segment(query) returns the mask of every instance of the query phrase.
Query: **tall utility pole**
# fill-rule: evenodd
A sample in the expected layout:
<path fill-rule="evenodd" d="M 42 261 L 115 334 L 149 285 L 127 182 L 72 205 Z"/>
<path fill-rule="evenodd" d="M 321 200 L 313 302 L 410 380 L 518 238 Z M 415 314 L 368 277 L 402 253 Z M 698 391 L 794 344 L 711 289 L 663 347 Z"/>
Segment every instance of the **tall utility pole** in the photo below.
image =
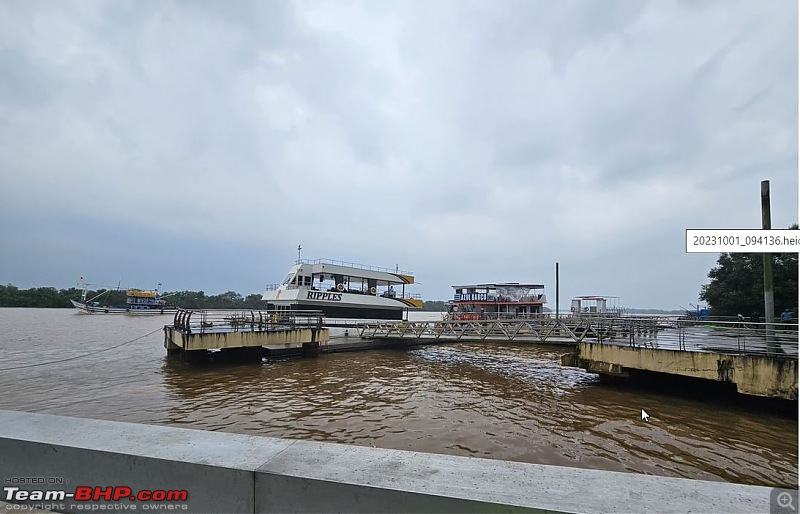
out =
<path fill-rule="evenodd" d="M 777 350 L 773 336 L 774 329 L 773 325 L 774 319 L 774 304 L 773 281 L 773 258 L 771 253 L 763 253 L 765 315 L 767 348 L 770 353 Z M 771 230 L 770 189 L 768 180 L 761 181 L 761 200 L 762 222 L 762 229 L 767 230 Z"/>
<path fill-rule="evenodd" d="M 560 319 L 559 318 L 559 264 L 557 261 L 555 270 L 556 274 L 555 286 L 556 292 L 556 320 Z"/>

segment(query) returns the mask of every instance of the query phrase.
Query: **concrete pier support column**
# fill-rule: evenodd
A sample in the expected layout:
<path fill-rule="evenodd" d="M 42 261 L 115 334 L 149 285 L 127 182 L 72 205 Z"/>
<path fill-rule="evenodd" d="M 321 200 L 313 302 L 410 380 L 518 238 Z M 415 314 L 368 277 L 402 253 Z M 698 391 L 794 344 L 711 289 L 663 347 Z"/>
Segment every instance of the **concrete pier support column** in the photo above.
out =
<path fill-rule="evenodd" d="M 181 349 L 180 355 L 183 360 L 188 363 L 198 363 L 202 362 L 206 360 L 208 356 L 207 350 L 185 350 Z"/>
<path fill-rule="evenodd" d="M 168 356 L 179 356 L 182 349 L 181 347 L 177 345 L 172 341 L 173 334 L 169 326 L 165 326 L 163 330 L 164 330 L 164 346 L 167 351 Z"/>
<path fill-rule="evenodd" d="M 319 355 L 320 347 L 319 342 L 315 342 L 303 343 L 302 346 L 302 355 L 305 357 L 316 357 Z"/>
<path fill-rule="evenodd" d="M 305 357 L 318 357 L 320 350 L 319 338 L 318 337 L 321 325 L 321 317 L 318 321 L 316 328 L 311 328 L 311 341 L 306 343 L 302 343 L 302 355 Z"/>

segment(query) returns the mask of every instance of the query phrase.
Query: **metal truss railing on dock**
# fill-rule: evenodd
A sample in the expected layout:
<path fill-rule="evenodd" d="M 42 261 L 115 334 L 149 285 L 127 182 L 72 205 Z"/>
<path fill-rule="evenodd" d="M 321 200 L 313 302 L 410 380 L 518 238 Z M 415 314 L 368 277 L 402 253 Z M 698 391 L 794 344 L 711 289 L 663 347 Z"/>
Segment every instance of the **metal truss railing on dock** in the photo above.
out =
<path fill-rule="evenodd" d="M 256 332 L 288 330 L 299 328 L 322 328 L 322 313 L 318 311 L 239 310 L 201 310 L 179 309 L 173 318 L 172 328 L 188 334 L 195 334 L 241 332 Z"/>
<path fill-rule="evenodd" d="M 558 318 L 542 317 L 522 319 L 460 320 L 404 322 L 394 321 L 363 323 L 358 326 L 360 337 L 367 339 L 416 339 L 422 341 L 512 341 L 546 343 L 590 342 L 632 347 L 761 356 L 798 359 L 798 323 L 754 323 L 713 321 L 669 320 L 651 317 L 638 318 L 626 317 L 588 317 L 574 316 Z"/>
<path fill-rule="evenodd" d="M 359 325 L 358 330 L 362 338 L 373 339 L 468 340 L 498 340 L 540 342 L 581 342 L 587 339 L 601 342 L 613 339 L 628 341 L 632 344 L 643 337 L 655 337 L 658 330 L 657 319 L 651 318 L 564 317 L 566 318 L 536 317 L 517 319 L 458 320 L 403 322 L 394 321 L 367 323 Z"/>
<path fill-rule="evenodd" d="M 659 348 L 675 348 L 684 351 L 712 351 L 720 353 L 763 356 L 794 359 L 798 359 L 798 323 L 759 323 L 739 321 L 719 321 L 677 320 L 674 330 L 664 331 L 659 337 Z"/>

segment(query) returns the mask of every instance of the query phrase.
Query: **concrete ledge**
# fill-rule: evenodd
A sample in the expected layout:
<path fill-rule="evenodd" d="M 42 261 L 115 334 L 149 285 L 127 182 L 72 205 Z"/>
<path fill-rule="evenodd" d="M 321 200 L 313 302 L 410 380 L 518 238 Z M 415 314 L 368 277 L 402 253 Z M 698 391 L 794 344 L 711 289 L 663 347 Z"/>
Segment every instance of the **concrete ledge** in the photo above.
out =
<path fill-rule="evenodd" d="M 573 364 L 592 372 L 624 377 L 629 369 L 663 373 L 722 382 L 735 383 L 739 393 L 751 395 L 796 400 L 798 399 L 798 361 L 791 359 L 779 359 L 761 356 L 735 355 L 710 352 L 695 352 L 667 349 L 631 347 L 608 344 L 583 342 L 577 346 L 577 355 L 562 359 L 562 363 Z"/>
<path fill-rule="evenodd" d="M 283 346 L 298 346 L 310 342 L 327 342 L 329 338 L 329 330 L 304 328 L 269 331 L 242 331 L 206 332 L 186 333 L 169 326 L 164 326 L 164 332 L 165 336 L 164 345 L 166 349 L 175 348 L 191 351 L 268 346 L 274 345 Z"/>
<path fill-rule="evenodd" d="M 0 474 L 5 482 L 22 477 L 64 478 L 69 484 L 13 484 L 23 490 L 73 490 L 77 486 L 126 486 L 134 490 L 188 490 L 188 500 L 174 507 L 186 506 L 188 512 L 482 512 L 486 511 L 573 512 L 769 512 L 770 488 L 723 483 L 541 465 L 314 442 L 290 440 L 8 411 L 0 411 Z M 66 510 L 74 513 L 76 503 L 84 507 L 114 502 L 66 502 Z M 134 501 L 117 502 L 132 507 Z"/>

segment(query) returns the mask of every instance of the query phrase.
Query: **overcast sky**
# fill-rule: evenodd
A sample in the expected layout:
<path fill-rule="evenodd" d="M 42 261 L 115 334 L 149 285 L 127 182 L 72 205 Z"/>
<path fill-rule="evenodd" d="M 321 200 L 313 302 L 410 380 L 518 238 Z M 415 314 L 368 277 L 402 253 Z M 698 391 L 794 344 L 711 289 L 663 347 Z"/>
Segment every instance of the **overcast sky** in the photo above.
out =
<path fill-rule="evenodd" d="M 166 290 L 255 293 L 282 279 L 302 244 L 304 258 L 331 258 L 414 271 L 423 299 L 448 299 L 458 283 L 508 281 L 544 283 L 555 308 L 555 263 L 560 261 L 562 309 L 575 294 L 619 295 L 622 306 L 672 309 L 694 303 L 717 254 L 685 254 L 685 228 L 760 228 L 760 180 L 771 180 L 773 227 L 784 228 L 798 220 L 798 10 L 796 0 L 732 1 L 607 0 L 230 2 L 36 1 L 0 0 L 0 283 L 22 287 L 75 285 L 80 274 L 93 284 L 151 287 L 162 281 Z"/>

